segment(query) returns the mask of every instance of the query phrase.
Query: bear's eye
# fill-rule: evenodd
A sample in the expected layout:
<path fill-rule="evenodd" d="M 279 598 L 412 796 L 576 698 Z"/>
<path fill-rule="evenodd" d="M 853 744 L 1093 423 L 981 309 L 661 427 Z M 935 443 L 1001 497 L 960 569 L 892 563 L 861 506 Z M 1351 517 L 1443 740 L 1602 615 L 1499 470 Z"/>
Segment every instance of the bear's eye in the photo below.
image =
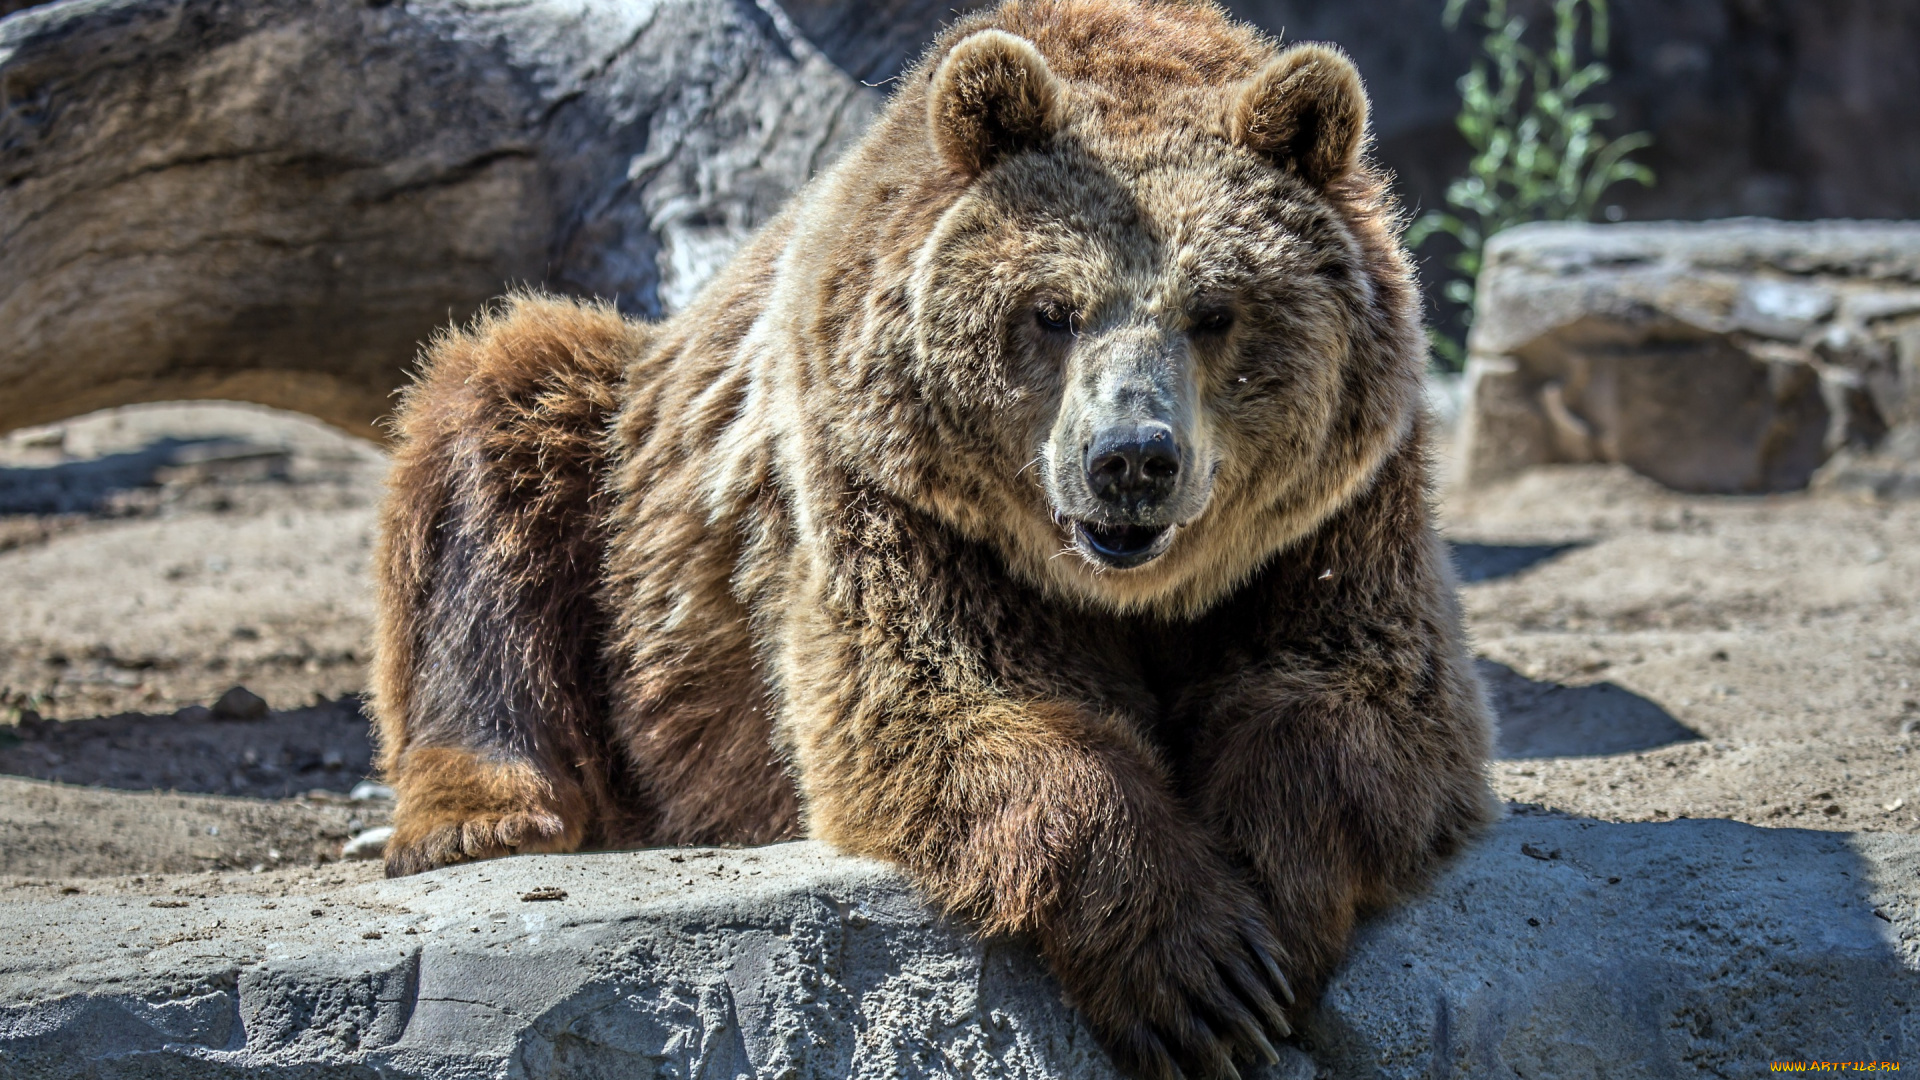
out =
<path fill-rule="evenodd" d="M 1234 317 L 1231 310 L 1223 307 L 1201 309 L 1193 312 L 1190 318 L 1190 332 L 1197 335 L 1217 335 L 1223 333 L 1231 327 Z"/>
<path fill-rule="evenodd" d="M 1044 302 L 1036 306 L 1034 315 L 1036 323 L 1041 329 L 1050 333 L 1069 333 L 1072 328 L 1073 313 L 1064 305 L 1054 302 Z"/>

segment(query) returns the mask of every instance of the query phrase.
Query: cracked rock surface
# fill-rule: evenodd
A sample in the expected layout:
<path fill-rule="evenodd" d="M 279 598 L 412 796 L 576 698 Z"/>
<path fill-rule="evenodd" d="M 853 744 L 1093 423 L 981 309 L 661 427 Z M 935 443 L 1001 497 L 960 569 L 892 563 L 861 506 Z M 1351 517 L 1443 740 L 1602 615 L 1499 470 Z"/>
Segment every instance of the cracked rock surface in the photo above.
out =
<path fill-rule="evenodd" d="M 77 895 L 16 885 L 0 910 L 10 946 L 0 964 L 0 1070 L 10 1077 L 467 1076 L 1113 1077 L 1110 1066 L 1021 942 L 979 941 L 929 913 L 890 869 L 803 842 L 766 848 L 519 857 L 386 882 L 370 875 L 276 882 L 256 876 L 153 878 L 139 890 L 102 883 Z M 1533 814 L 1501 822 L 1420 900 L 1363 927 L 1350 960 L 1270 1078 L 1583 1077 L 1747 1076 L 1766 1071 L 1769 1060 L 1900 1060 L 1915 1038 L 1920 839 L 1757 828 L 1719 820 L 1626 825 Z"/>

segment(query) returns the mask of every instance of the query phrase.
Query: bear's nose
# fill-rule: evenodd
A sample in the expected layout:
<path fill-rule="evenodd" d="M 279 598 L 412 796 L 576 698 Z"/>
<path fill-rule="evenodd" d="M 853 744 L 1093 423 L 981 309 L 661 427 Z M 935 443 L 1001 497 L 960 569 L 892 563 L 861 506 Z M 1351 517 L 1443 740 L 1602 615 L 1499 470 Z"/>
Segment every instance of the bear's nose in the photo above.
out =
<path fill-rule="evenodd" d="M 1131 510 L 1160 500 L 1172 493 L 1181 468 L 1180 452 L 1170 427 L 1163 423 L 1150 423 L 1104 429 L 1096 434 L 1087 451 L 1086 468 L 1089 486 L 1095 497 Z"/>

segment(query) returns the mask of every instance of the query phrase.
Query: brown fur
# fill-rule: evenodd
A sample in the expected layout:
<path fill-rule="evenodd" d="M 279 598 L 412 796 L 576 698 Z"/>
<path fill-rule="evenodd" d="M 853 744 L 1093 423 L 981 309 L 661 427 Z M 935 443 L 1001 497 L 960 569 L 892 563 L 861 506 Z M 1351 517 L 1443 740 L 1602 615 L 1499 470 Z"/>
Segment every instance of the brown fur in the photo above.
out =
<path fill-rule="evenodd" d="M 1390 202 L 1362 158 L 1366 104 L 1350 65 L 1332 49 L 1276 47 L 1207 6 L 1104 0 L 1015 0 L 949 30 L 860 145 L 752 242 L 687 311 L 655 327 L 628 326 L 605 310 L 528 297 L 435 345 L 406 407 L 383 541 L 378 699 L 385 765 L 399 793 L 391 873 L 520 850 L 673 843 L 757 843 L 804 833 L 900 864 L 934 901 L 990 932 L 1028 933 L 1121 1064 L 1141 1075 L 1231 1074 L 1233 1059 L 1258 1057 L 1337 962 L 1355 918 L 1411 889 L 1492 812 L 1482 772 L 1490 733 L 1431 519 L 1417 391 L 1425 344 Z M 1130 570 L 1107 569 L 1075 549 L 1077 430 L 1090 377 L 1142 357 L 1177 368 L 1195 462 L 1163 555 Z M 1072 335 L 1037 330 L 1033 311 L 1070 313 Z"/>
<path fill-rule="evenodd" d="M 613 412 L 622 365 L 646 335 L 608 310 L 521 296 L 464 332 L 438 339 L 400 411 L 390 485 L 375 559 L 379 615 L 373 685 L 383 771 L 404 790 L 389 867 L 397 873 L 522 850 L 567 850 L 622 834 L 615 824 L 642 810 L 623 806 L 607 756 L 605 683 L 592 642 L 603 636 L 604 617 L 596 600 L 605 541 L 605 428 Z"/>

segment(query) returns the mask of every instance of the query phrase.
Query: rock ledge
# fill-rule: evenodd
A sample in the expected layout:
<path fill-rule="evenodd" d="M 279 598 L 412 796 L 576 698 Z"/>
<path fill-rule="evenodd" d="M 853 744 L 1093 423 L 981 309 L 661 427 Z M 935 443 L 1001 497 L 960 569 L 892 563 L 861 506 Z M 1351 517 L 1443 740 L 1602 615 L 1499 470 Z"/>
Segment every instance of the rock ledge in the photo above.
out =
<path fill-rule="evenodd" d="M 977 941 L 929 913 L 889 868 L 805 843 L 758 849 L 522 857 L 296 897 L 74 897 L 6 906 L 8 956 L 0 970 L 0 1071 L 13 1078 L 270 1076 L 511 1077 L 646 1075 L 1112 1077 L 1111 1068 L 1024 944 Z M 1762 829 L 1715 820 L 1627 826 L 1550 816 L 1516 816 L 1500 824 L 1417 902 L 1371 923 L 1298 1044 L 1268 1077 L 1640 1077 L 1756 1075 L 1773 1059 L 1899 1061 L 1913 1037 L 1920 964 L 1913 947 L 1920 837 Z"/>

